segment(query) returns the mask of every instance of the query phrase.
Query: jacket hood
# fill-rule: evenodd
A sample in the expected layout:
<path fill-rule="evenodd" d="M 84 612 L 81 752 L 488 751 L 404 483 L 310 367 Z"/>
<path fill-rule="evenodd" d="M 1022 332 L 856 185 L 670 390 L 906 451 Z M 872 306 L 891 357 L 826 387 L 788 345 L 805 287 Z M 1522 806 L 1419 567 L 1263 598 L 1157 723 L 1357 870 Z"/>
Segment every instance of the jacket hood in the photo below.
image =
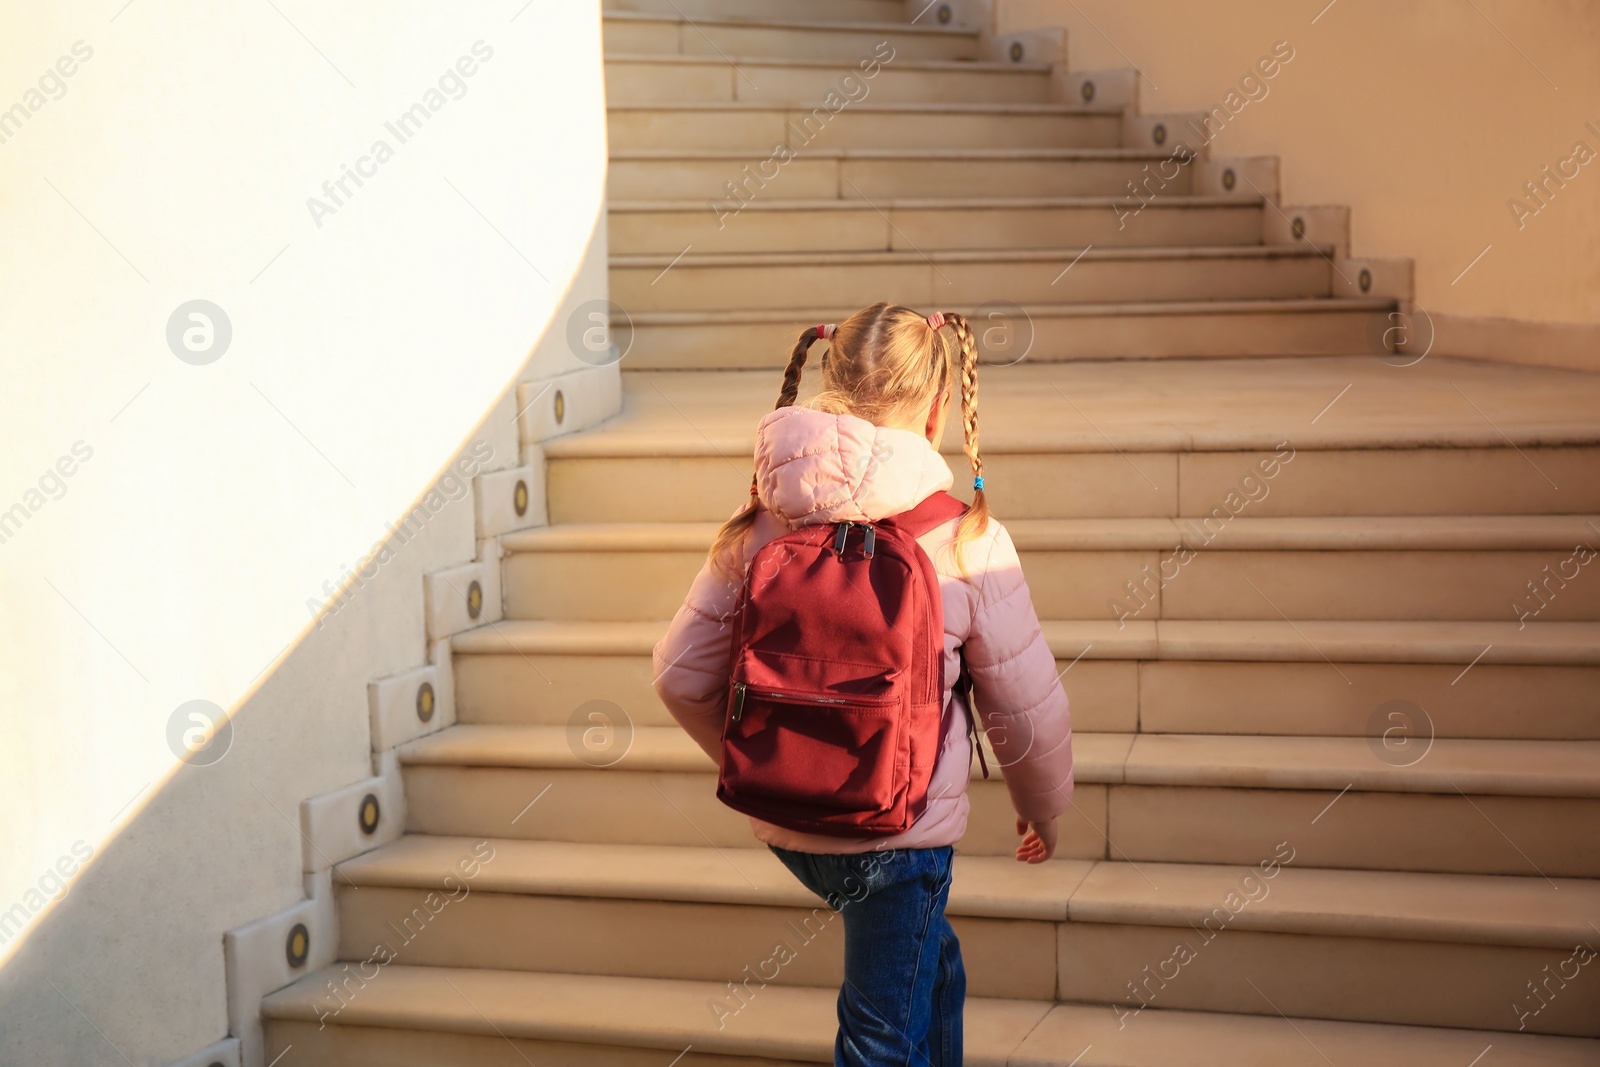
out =
<path fill-rule="evenodd" d="M 758 425 L 755 453 L 756 483 L 760 504 L 792 526 L 827 523 L 874 521 L 911 509 L 933 493 L 950 488 L 954 478 L 946 461 L 922 436 L 906 430 L 880 427 L 853 415 L 827 413 L 787 406 L 767 414 Z"/>

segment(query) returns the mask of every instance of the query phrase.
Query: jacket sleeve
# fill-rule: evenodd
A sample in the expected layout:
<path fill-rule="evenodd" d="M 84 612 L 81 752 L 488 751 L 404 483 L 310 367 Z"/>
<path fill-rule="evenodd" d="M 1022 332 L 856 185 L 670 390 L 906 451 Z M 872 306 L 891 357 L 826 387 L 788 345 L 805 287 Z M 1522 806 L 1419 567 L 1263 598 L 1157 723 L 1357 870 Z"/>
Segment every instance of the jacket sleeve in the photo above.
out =
<path fill-rule="evenodd" d="M 969 546 L 968 577 L 977 594 L 964 654 L 974 682 L 974 701 L 987 738 L 1001 767 L 1015 811 L 1028 821 L 1041 821 L 1063 814 L 1070 805 L 1074 785 L 1070 719 L 1067 697 L 1060 683 L 1054 659 L 1042 633 L 1014 545 L 1004 527 L 992 521 L 986 535 Z"/>
<path fill-rule="evenodd" d="M 669 713 L 714 761 L 720 761 L 722 733 L 731 668 L 731 625 L 740 587 L 706 561 L 684 601 L 653 653 L 653 686 Z"/>

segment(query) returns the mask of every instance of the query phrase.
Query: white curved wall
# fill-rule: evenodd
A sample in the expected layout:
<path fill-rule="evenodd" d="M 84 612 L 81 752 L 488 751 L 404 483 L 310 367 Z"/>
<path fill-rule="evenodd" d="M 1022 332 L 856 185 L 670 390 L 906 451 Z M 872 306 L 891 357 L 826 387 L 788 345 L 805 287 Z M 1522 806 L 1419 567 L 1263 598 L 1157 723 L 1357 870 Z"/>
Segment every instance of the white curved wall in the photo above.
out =
<path fill-rule="evenodd" d="M 365 682 L 424 662 L 420 575 L 473 557 L 471 498 L 456 499 L 319 630 L 310 612 L 463 450 L 489 470 L 518 464 L 510 383 L 587 366 L 565 349 L 565 317 L 578 302 L 605 295 L 603 206 L 605 139 L 598 3 L 458 5 L 360 2 L 214 5 L 192 0 L 111 0 L 91 5 L 4 4 L 0 54 L 0 566 L 0 808 L 0 1063 L 168 1062 L 224 1036 L 222 932 L 302 899 L 297 803 L 371 774 Z M 197 699 L 234 711 L 232 749 L 213 766 L 183 766 L 167 738 L 174 710 Z M 214 362 L 167 341 L 173 311 L 200 298 L 223 309 L 232 341 Z M 417 130 L 390 129 L 415 105 Z"/>

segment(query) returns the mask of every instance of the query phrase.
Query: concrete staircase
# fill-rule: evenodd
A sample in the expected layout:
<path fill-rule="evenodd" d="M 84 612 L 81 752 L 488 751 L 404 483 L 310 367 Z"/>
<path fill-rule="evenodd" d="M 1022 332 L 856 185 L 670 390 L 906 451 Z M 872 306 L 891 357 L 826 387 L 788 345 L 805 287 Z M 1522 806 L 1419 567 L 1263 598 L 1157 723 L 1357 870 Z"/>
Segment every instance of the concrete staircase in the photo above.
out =
<path fill-rule="evenodd" d="M 723 519 L 747 491 L 754 427 L 798 330 L 880 299 L 1003 317 L 1032 344 L 983 370 L 982 417 L 990 501 L 1017 541 L 1073 706 L 1080 783 L 1055 862 L 1018 866 L 1003 785 L 978 779 L 950 906 L 969 969 L 968 1063 L 1095 1066 L 1595 1064 L 1600 1056 L 1600 647 L 1600 537 L 1600 380 L 1582 374 L 1429 359 L 1402 368 L 1373 355 L 1392 301 L 1346 295 L 1331 247 L 1272 242 L 1274 205 L 1253 194 L 1195 195 L 1191 163 L 1124 228 L 1113 205 L 1164 152 L 1127 147 L 1123 109 L 1057 102 L 1050 65 L 984 60 L 991 43 L 885 0 L 607 0 L 613 298 L 632 319 L 623 414 L 598 429 L 546 443 L 549 526 L 502 537 L 505 619 L 454 639 L 457 724 L 404 747 L 408 835 L 337 868 L 341 961 L 267 1000 L 267 1058 L 298 1065 L 767 1065 L 830 1062 L 841 928 L 711 795 L 714 769 L 653 698 L 649 654 Z M 894 58 L 775 175 L 737 186 L 885 41 Z"/>

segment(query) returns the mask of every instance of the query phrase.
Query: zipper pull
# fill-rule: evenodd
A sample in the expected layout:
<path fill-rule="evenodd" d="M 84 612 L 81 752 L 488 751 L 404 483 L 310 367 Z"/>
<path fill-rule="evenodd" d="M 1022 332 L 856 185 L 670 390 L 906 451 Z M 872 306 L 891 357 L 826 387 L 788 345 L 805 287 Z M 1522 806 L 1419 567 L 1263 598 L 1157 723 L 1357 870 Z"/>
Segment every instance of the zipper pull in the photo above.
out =
<path fill-rule="evenodd" d="M 733 682 L 734 691 L 732 708 L 730 718 L 733 723 L 741 720 L 745 701 L 747 685 L 740 682 Z"/>
<path fill-rule="evenodd" d="M 874 526 L 868 525 L 864 528 L 864 552 L 865 558 L 870 559 L 873 557 L 875 549 L 876 532 Z"/>
<path fill-rule="evenodd" d="M 842 558 L 845 548 L 851 523 L 847 522 L 838 524 L 834 547 L 834 552 Z"/>

